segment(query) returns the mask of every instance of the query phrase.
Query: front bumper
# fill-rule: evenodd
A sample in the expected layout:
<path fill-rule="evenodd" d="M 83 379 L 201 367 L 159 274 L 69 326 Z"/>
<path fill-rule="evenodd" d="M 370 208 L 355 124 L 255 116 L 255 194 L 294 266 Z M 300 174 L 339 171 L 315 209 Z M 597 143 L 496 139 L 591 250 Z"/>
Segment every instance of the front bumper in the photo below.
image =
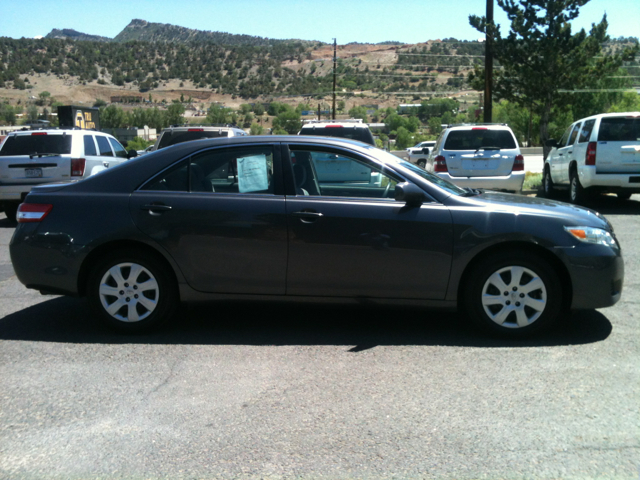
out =
<path fill-rule="evenodd" d="M 478 176 L 476 177 L 452 176 L 448 173 L 435 173 L 440 177 L 449 181 L 452 183 L 461 187 L 477 188 L 481 188 L 489 190 L 500 190 L 521 192 L 525 177 L 525 171 L 520 172 L 513 172 L 507 176 L 492 176 L 488 177 Z"/>
<path fill-rule="evenodd" d="M 620 299 L 623 287 L 624 275 L 624 261 L 619 250 L 599 245 L 590 245 L 591 246 L 568 247 L 556 247 L 556 252 L 562 259 L 569 273 L 573 292 L 571 306 L 575 310 L 601 308 L 613 305 Z"/>

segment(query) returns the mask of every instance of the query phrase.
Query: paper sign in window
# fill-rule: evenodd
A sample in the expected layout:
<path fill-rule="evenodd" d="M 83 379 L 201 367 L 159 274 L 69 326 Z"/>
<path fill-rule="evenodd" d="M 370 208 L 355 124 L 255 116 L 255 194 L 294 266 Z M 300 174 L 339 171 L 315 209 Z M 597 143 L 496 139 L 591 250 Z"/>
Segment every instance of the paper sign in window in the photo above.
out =
<path fill-rule="evenodd" d="M 241 157 L 237 159 L 238 177 L 238 182 L 239 192 L 243 193 L 268 190 L 268 177 L 267 160 L 265 155 L 255 155 L 253 156 Z"/>

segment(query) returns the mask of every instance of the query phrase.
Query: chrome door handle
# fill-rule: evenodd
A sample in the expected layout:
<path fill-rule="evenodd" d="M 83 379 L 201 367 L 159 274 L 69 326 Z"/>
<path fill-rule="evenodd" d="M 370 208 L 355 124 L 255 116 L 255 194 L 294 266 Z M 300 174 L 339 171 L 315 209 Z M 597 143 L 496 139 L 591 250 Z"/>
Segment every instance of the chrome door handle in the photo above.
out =
<path fill-rule="evenodd" d="M 292 216 L 297 217 L 304 223 L 310 223 L 316 221 L 324 215 L 320 212 L 308 211 L 300 211 L 291 213 Z"/>

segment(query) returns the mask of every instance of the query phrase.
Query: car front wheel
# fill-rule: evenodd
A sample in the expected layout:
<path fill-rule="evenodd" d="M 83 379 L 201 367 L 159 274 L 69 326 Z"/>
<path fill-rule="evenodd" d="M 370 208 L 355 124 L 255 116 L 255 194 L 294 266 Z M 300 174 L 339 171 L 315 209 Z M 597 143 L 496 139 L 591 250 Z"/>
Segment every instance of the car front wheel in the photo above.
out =
<path fill-rule="evenodd" d="M 129 251 L 116 251 L 104 258 L 93 270 L 90 278 L 88 296 L 93 308 L 107 325 L 124 332 L 139 332 L 151 330 L 163 323 L 173 316 L 179 304 L 179 296 L 173 272 L 154 256 L 143 250 L 131 250 Z"/>
<path fill-rule="evenodd" d="M 471 320 L 484 329 L 507 337 L 520 338 L 548 328 L 556 322 L 562 309 L 562 287 L 556 272 L 543 258 L 533 255 L 527 255 L 516 252 L 503 252 L 484 258 L 469 274 L 470 282 L 464 292 L 465 306 Z"/>
<path fill-rule="evenodd" d="M 422 159 L 418 161 L 417 164 L 419 166 L 422 168 L 425 168 L 426 166 L 426 160 Z"/>
<path fill-rule="evenodd" d="M 574 204 L 582 204 L 587 199 L 588 195 L 586 189 L 581 185 L 578 174 L 576 170 L 572 170 L 570 174 L 570 202 Z"/>

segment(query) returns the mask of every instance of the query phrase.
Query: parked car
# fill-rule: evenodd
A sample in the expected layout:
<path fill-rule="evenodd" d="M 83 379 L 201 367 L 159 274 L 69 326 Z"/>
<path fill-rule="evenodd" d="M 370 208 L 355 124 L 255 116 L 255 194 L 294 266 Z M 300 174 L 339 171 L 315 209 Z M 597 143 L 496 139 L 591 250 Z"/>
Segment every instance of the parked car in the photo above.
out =
<path fill-rule="evenodd" d="M 76 183 L 35 187 L 18 210 L 18 224 L 9 247 L 17 278 L 29 288 L 57 294 L 87 296 L 101 320 L 123 331 L 142 331 L 173 317 L 180 301 L 190 302 L 223 299 L 378 303 L 464 310 L 473 321 L 490 331 L 517 338 L 552 326 L 566 309 L 590 309 L 614 305 L 621 297 L 624 269 L 621 251 L 610 223 L 597 212 L 551 200 L 466 190 L 380 149 L 349 140 L 304 136 L 250 136 L 186 142 L 154 153 Z"/>
<path fill-rule="evenodd" d="M 138 155 L 142 155 L 154 151 L 154 145 L 151 145 L 142 150 L 139 150 L 137 151 Z"/>
<path fill-rule="evenodd" d="M 431 151 L 435 145 L 437 141 L 423 141 L 412 147 L 406 149 L 408 162 L 409 161 L 416 164 L 424 168 L 426 167 L 427 159 Z"/>
<path fill-rule="evenodd" d="M 208 138 L 247 136 L 248 134 L 243 130 L 232 124 L 218 124 L 216 125 L 173 125 L 163 130 L 153 146 L 153 151 L 183 142 Z"/>
<path fill-rule="evenodd" d="M 513 132 L 506 124 L 465 124 L 463 125 L 450 125 L 442 131 L 427 160 L 425 169 L 461 187 L 479 188 L 520 193 L 525 177 L 524 160 Z"/>
<path fill-rule="evenodd" d="M 70 129 L 47 129 L 18 131 L 10 133 L 0 147 L 0 200 L 3 204 L 6 216 L 15 222 L 18 206 L 33 186 L 45 183 L 82 179 L 119 164 L 138 155 L 135 150 L 128 151 L 111 135 L 97 131 Z"/>
<path fill-rule="evenodd" d="M 616 193 L 620 199 L 629 199 L 632 194 L 640 192 L 640 112 L 626 112 L 622 113 L 600 114 L 585 118 L 573 123 L 565 132 L 560 141 L 552 140 L 549 144 L 552 148 L 545 161 L 543 173 L 543 187 L 546 196 L 552 197 L 557 189 L 569 189 L 571 202 L 579 204 L 584 202 L 590 194 L 610 192 Z"/>
<path fill-rule="evenodd" d="M 326 136 L 356 140 L 375 146 L 375 141 L 371 132 L 367 124 L 360 119 L 350 119 L 346 120 L 309 120 L 305 121 L 298 135 Z"/>

